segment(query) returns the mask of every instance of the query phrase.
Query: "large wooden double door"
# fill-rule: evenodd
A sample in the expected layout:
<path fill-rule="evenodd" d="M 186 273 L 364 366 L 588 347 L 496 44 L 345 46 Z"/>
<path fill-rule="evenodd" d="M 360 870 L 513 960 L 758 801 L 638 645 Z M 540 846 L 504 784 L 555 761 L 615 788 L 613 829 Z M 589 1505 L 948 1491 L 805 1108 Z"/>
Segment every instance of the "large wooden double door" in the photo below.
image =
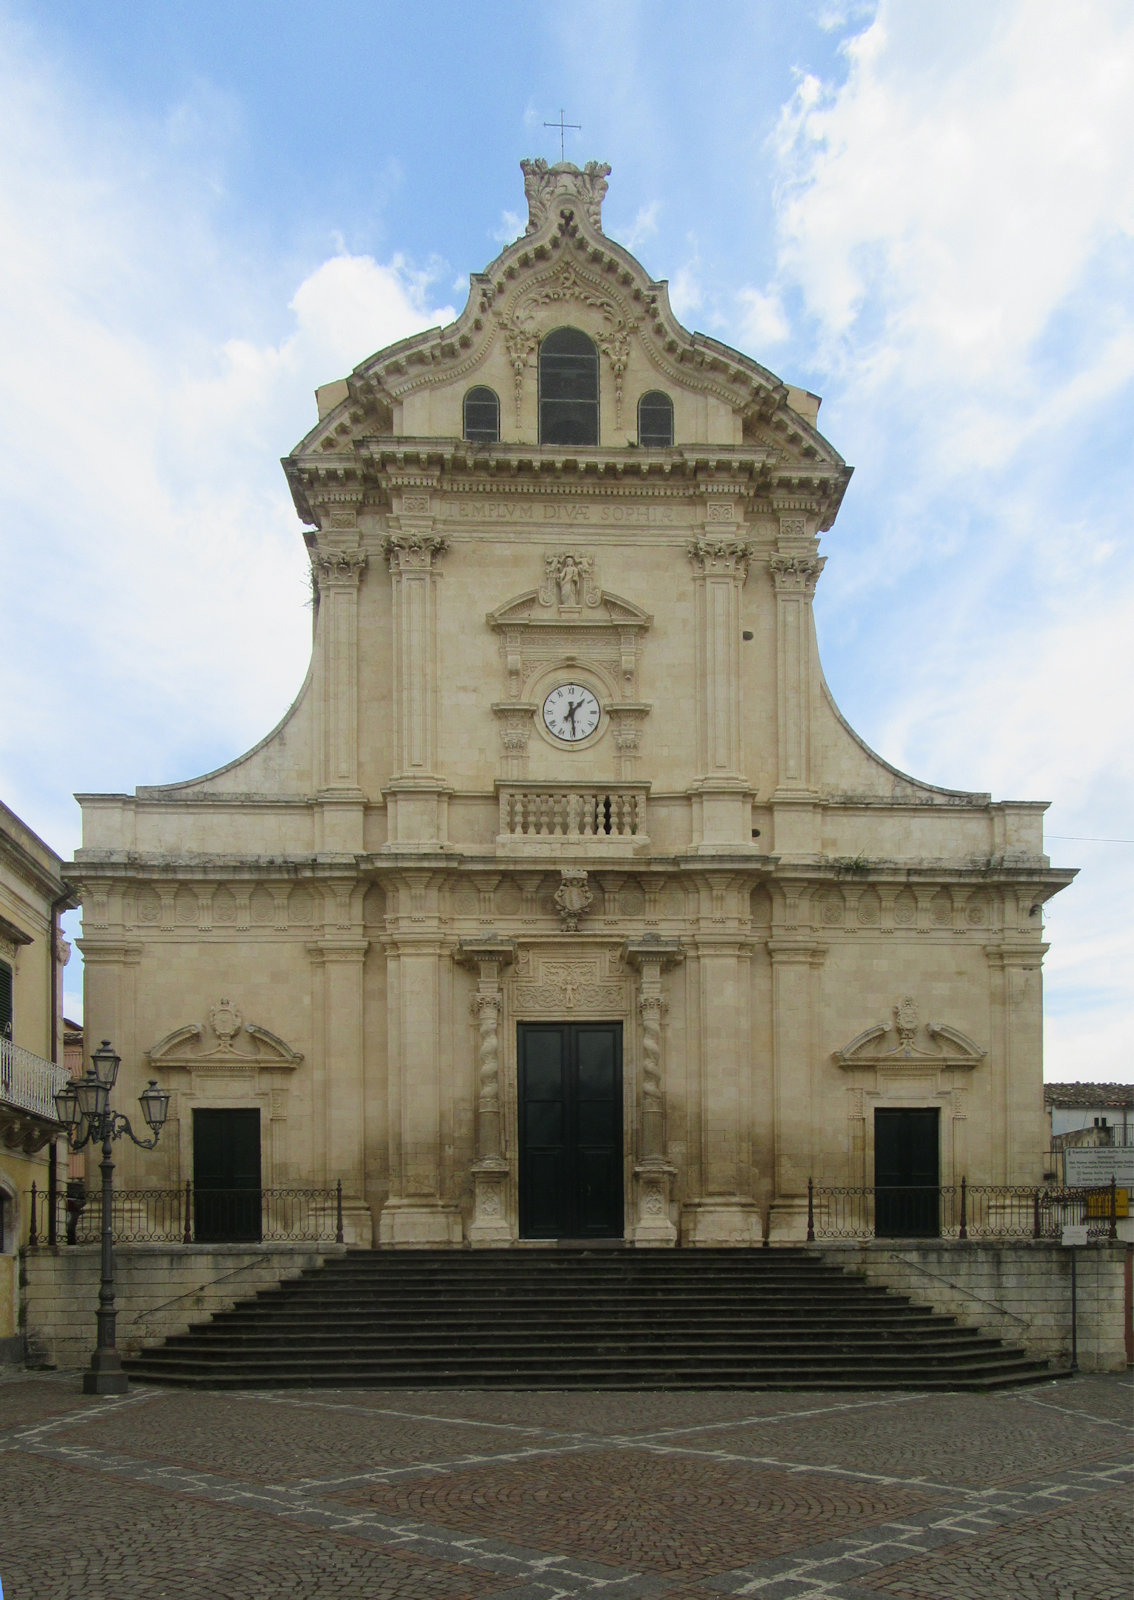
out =
<path fill-rule="evenodd" d="M 520 1023 L 518 1041 L 520 1234 L 525 1239 L 621 1238 L 623 1234 L 622 1041 L 621 1023 Z"/>

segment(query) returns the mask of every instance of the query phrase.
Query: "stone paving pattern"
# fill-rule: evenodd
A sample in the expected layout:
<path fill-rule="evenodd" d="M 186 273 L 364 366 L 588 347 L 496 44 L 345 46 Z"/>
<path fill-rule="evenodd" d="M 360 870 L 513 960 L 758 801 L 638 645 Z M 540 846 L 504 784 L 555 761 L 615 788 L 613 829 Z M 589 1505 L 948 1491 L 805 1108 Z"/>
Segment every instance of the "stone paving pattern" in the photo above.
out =
<path fill-rule="evenodd" d="M 618 1393 L 308 1390 L 201 1393 L 136 1386 L 124 1398 L 83 1397 L 74 1373 L 0 1379 L 0 1574 L 5 1600 L 448 1600 L 721 1600 L 725 1595 L 794 1600 L 1130 1600 L 1134 1562 L 1130 1486 L 1134 1384 L 1128 1376 L 1085 1378 L 990 1394 L 844 1393 Z"/>

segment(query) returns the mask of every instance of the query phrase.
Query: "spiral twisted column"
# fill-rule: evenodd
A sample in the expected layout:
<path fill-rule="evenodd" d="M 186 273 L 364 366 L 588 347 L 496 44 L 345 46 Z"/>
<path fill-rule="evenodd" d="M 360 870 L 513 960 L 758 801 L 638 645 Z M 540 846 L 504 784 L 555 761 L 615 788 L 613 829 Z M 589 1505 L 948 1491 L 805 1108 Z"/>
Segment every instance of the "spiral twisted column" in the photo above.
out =
<path fill-rule="evenodd" d="M 665 1135 L 665 1100 L 662 1052 L 663 1026 L 667 1005 L 663 989 L 663 971 L 684 958 L 681 947 L 652 937 L 627 944 L 624 957 L 640 974 L 637 1007 L 639 1024 L 638 1087 L 638 1161 L 634 1169 L 637 1188 L 637 1217 L 633 1226 L 634 1243 L 646 1245 L 674 1245 L 678 1233 L 671 1216 L 671 1198 L 676 1169 L 667 1161 Z"/>
<path fill-rule="evenodd" d="M 476 1024 L 476 1124 L 475 1157 L 470 1169 L 473 1188 L 473 1213 L 468 1236 L 473 1245 L 497 1245 L 511 1242 L 516 1235 L 515 1219 L 509 1216 L 508 1196 L 509 1164 L 506 1158 L 502 1120 L 500 1023 L 504 1004 L 503 969 L 514 960 L 515 947 L 505 940 L 462 941 L 456 959 L 476 972 L 477 986 L 470 998 L 470 1012 Z"/>

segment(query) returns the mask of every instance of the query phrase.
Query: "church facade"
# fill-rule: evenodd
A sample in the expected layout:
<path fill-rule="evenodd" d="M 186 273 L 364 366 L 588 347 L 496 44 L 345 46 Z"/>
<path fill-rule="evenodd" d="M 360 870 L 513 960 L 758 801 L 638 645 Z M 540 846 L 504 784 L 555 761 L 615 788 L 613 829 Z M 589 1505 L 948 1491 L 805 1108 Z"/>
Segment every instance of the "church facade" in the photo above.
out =
<path fill-rule="evenodd" d="M 642 1246 L 747 1244 L 802 1236 L 808 1178 L 831 1185 L 1037 1182 L 1046 1145 L 1041 1079 L 1042 903 L 1070 879 L 1043 856 L 1042 805 L 938 788 L 902 774 L 865 746 L 837 711 L 819 665 L 811 601 L 850 470 L 816 428 L 818 401 L 727 346 L 679 326 L 658 283 L 600 225 L 608 167 L 524 162 L 528 231 L 476 277 L 459 320 L 384 349 L 318 393 L 319 422 L 284 464 L 310 552 L 316 609 L 312 668 L 285 720 L 250 752 L 207 776 L 130 795 L 83 795 L 84 843 L 71 870 L 82 891 L 89 1038 L 115 1041 L 125 1100 L 155 1076 L 173 1096 L 168 1130 L 155 1153 L 124 1152 L 125 1182 L 273 1187 L 343 1182 L 349 1239 L 385 1245 L 497 1246 L 558 1238 L 621 1238 Z"/>

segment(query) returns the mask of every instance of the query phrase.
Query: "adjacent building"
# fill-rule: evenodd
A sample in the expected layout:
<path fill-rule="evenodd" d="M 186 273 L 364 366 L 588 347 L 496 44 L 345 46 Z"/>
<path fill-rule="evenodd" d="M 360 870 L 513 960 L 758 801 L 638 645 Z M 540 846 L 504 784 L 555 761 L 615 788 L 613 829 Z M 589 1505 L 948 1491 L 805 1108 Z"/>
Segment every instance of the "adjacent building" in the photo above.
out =
<path fill-rule="evenodd" d="M 30 1197 L 33 1184 L 42 1195 L 65 1173 L 57 1166 L 55 1094 L 69 1075 L 61 1063 L 61 979 L 69 948 L 58 932 L 59 911 L 76 903 L 62 877 L 62 859 L 7 807 L 0 803 L 0 1358 L 23 1359 L 19 1323 L 17 1252 L 28 1239 L 31 1222 Z"/>
<path fill-rule="evenodd" d="M 552 1238 L 623 1238 L 641 1246 L 748 1244 L 803 1235 L 807 1184 L 1035 1183 L 1049 1142 L 1041 1090 L 1042 905 L 1072 878 L 1044 855 L 1041 803 L 940 788 L 898 771 L 848 727 L 824 682 L 811 603 L 851 471 L 817 428 L 819 400 L 733 348 L 678 324 L 665 289 L 601 229 L 608 167 L 524 162 L 528 231 L 474 279 L 460 318 L 379 352 L 318 392 L 318 422 L 284 463 L 310 556 L 316 604 L 312 668 L 287 717 L 246 755 L 205 776 L 129 794 L 83 795 L 83 844 L 72 869 L 82 891 L 88 1034 L 120 1049 L 124 1103 L 155 1076 L 173 1096 L 169 1129 L 155 1153 L 122 1152 L 129 1181 L 232 1189 L 344 1182 L 349 1237 L 382 1245 L 499 1246 Z"/>

